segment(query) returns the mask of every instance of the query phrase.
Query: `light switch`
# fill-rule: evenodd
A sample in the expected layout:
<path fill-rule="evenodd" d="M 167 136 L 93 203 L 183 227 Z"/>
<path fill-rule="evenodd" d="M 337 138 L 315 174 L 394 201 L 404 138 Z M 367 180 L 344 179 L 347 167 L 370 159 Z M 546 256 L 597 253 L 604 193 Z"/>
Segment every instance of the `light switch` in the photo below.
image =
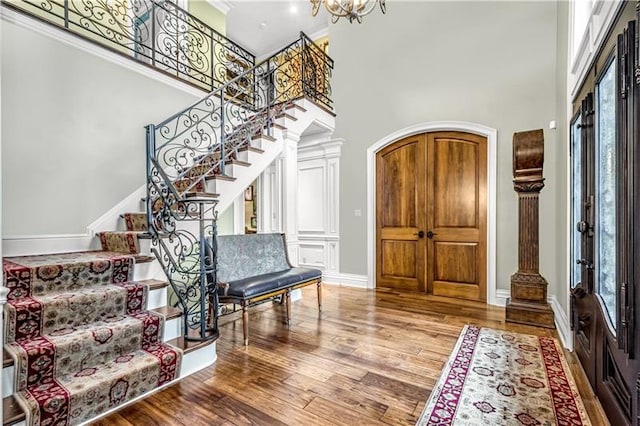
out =
<path fill-rule="evenodd" d="M 361 209 L 355 209 L 354 212 L 354 216 L 359 217 L 363 216 L 362 215 L 362 213 Z"/>

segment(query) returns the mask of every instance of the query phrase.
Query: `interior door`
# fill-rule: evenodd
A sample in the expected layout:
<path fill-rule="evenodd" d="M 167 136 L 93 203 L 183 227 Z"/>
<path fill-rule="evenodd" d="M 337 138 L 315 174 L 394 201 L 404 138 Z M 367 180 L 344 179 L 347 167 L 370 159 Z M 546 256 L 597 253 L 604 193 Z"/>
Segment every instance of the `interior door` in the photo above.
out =
<path fill-rule="evenodd" d="M 381 150 L 376 157 L 377 186 L 376 195 L 377 216 L 376 239 L 377 262 L 376 269 L 376 286 L 381 287 L 390 287 L 394 289 L 425 292 L 425 276 L 426 250 L 424 242 L 425 218 L 425 169 L 426 159 L 424 135 L 415 135 L 397 142 Z"/>
<path fill-rule="evenodd" d="M 405 138 L 381 150 L 376 157 L 377 186 L 376 191 L 377 236 L 376 241 L 377 258 L 376 269 L 377 286 L 405 290 L 425 292 L 436 295 L 484 301 L 486 297 L 486 210 L 487 142 L 485 137 L 459 132 L 434 132 Z"/>
<path fill-rule="evenodd" d="M 427 259 L 427 280 L 428 292 L 437 295 L 483 301 L 486 300 L 486 192 L 487 170 L 487 138 L 472 134 L 456 132 L 438 132 L 427 134 Z"/>

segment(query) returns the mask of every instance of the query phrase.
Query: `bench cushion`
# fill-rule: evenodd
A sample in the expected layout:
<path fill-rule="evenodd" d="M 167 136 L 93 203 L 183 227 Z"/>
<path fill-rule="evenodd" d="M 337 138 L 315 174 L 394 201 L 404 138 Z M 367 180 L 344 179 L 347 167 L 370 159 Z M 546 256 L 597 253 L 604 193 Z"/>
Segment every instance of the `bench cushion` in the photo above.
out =
<path fill-rule="evenodd" d="M 283 234 L 268 234 L 230 235 L 222 235 L 217 237 L 217 259 L 218 263 L 217 278 L 218 282 L 226 283 L 252 277 L 285 270 L 290 268 L 286 255 L 286 249 Z"/>
<path fill-rule="evenodd" d="M 287 270 L 269 273 L 228 282 L 229 286 L 225 294 L 220 293 L 221 296 L 226 296 L 234 298 L 245 299 L 252 298 L 275 291 L 286 288 L 292 285 L 317 278 L 321 278 L 322 272 L 317 269 L 301 267 L 295 267 Z"/>

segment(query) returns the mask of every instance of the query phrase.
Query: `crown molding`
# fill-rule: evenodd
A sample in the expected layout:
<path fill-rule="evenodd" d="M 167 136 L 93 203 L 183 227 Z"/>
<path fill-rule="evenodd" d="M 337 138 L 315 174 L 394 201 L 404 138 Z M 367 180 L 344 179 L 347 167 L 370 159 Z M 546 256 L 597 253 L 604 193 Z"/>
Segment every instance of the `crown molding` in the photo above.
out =
<path fill-rule="evenodd" d="M 208 4 L 215 8 L 225 15 L 236 5 L 231 1 L 229 0 L 206 0 Z"/>

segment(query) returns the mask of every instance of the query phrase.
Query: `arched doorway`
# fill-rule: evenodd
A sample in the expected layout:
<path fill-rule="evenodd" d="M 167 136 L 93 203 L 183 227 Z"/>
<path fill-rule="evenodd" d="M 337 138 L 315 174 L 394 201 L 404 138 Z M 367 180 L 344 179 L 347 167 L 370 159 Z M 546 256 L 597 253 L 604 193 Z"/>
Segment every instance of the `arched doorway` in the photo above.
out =
<path fill-rule="evenodd" d="M 496 130 L 475 124 L 456 122 L 428 123 L 401 130 L 380 140 L 368 150 L 369 287 L 386 286 L 447 296 L 487 301 L 496 305 L 495 266 L 495 194 Z"/>

